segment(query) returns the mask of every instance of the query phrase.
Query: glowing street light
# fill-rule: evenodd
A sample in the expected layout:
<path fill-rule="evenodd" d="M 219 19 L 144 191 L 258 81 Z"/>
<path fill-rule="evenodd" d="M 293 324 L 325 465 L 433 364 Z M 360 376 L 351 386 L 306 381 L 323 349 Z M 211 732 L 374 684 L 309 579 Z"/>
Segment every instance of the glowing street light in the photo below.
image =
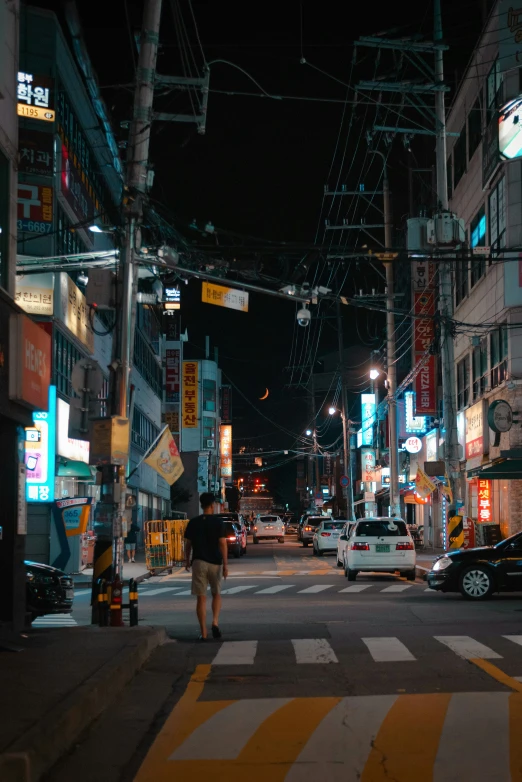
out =
<path fill-rule="evenodd" d="M 375 368 L 372 368 L 369 373 L 370 379 L 375 380 L 380 376 L 381 372 L 381 371 Z"/>
<path fill-rule="evenodd" d="M 330 406 L 328 410 L 329 415 L 333 415 L 337 412 L 337 408 Z"/>
<path fill-rule="evenodd" d="M 312 435 L 312 431 L 311 429 L 307 429 L 305 432 L 306 436 L 310 437 Z"/>

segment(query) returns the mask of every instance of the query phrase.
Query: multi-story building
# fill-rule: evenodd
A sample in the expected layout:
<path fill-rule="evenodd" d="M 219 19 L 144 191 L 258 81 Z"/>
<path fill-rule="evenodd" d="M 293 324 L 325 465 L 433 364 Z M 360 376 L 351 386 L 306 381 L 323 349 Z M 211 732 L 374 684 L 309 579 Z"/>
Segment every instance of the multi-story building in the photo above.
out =
<path fill-rule="evenodd" d="M 18 180 L 18 260 L 25 268 L 43 269 L 46 263 L 54 269 L 85 256 L 85 268 L 41 274 L 24 274 L 17 277 L 17 302 L 43 324 L 53 340 L 52 381 L 53 409 L 49 409 L 49 424 L 56 427 L 56 444 L 49 442 L 45 475 L 33 457 L 27 483 L 28 517 L 27 555 L 35 560 L 52 563 L 60 554 L 62 567 L 75 572 L 80 566 L 80 546 L 71 546 L 71 557 L 65 566 L 60 537 L 52 511 L 54 500 L 82 496 L 98 501 L 100 488 L 95 484 L 95 468 L 89 467 L 89 442 L 85 439 L 70 436 L 69 422 L 76 402 L 71 376 L 74 365 L 83 358 L 94 358 L 100 366 L 103 377 L 99 414 L 110 414 L 109 384 L 113 356 L 114 310 L 95 315 L 87 300 L 89 254 L 114 249 L 112 228 L 117 224 L 123 184 L 122 166 L 100 94 L 93 97 L 97 85 L 91 74 L 88 94 L 83 78 L 88 67 L 88 54 L 83 50 L 78 64 L 69 48 L 55 14 L 25 5 L 21 14 L 20 63 L 17 72 L 20 161 Z M 148 519 L 161 518 L 168 511 L 170 499 L 169 485 L 147 464 L 138 464 L 161 430 L 162 385 L 160 320 L 154 307 L 138 304 L 132 376 L 130 471 L 136 469 L 128 485 L 136 500 L 133 512 L 140 526 Z M 91 232 L 94 225 L 103 233 Z"/>
<path fill-rule="evenodd" d="M 522 428 L 512 419 L 522 411 L 522 278 L 519 252 L 509 250 L 522 245 L 522 191 L 520 113 L 521 75 L 517 43 L 520 27 L 517 14 L 506 3 L 496 2 L 449 110 L 447 130 L 460 135 L 448 138 L 448 180 L 450 195 L 450 209 L 465 221 L 470 252 L 468 259 L 455 262 L 454 297 L 456 328 L 455 349 L 459 438 L 461 445 L 462 497 L 465 513 L 475 521 L 500 525 L 503 536 L 522 529 Z"/>

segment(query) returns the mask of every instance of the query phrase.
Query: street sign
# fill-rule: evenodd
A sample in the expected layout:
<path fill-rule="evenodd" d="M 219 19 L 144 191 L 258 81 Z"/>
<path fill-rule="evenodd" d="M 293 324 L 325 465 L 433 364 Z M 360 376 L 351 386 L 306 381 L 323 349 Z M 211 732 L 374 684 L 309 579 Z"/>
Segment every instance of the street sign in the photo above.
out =
<path fill-rule="evenodd" d="M 349 486 L 350 482 L 350 480 L 348 476 L 344 475 L 342 475 L 340 479 L 340 486 L 344 488 Z"/>
<path fill-rule="evenodd" d="M 202 302 L 211 304 L 244 312 L 248 312 L 249 293 L 241 290 L 220 285 L 206 281 L 202 281 Z"/>
<path fill-rule="evenodd" d="M 372 253 L 375 258 L 376 256 L 379 260 L 384 261 L 393 261 L 398 255 L 398 253 L 394 252 L 386 252 L 382 253 Z"/>

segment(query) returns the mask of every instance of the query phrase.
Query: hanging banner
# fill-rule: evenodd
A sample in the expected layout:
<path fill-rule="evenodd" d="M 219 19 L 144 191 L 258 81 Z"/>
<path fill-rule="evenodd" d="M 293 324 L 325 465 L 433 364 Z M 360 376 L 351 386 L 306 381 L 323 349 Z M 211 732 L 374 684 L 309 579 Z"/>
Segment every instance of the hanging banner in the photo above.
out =
<path fill-rule="evenodd" d="M 52 511 L 57 523 L 61 521 L 63 523 L 67 537 L 77 536 L 86 532 L 93 498 L 87 497 L 78 497 L 69 499 L 59 500 L 55 501 L 52 506 Z"/>
<path fill-rule="evenodd" d="M 415 480 L 415 489 L 417 494 L 423 499 L 427 498 L 431 493 L 435 490 L 436 486 L 421 468 L 417 468 L 417 474 Z"/>
<path fill-rule="evenodd" d="M 414 317 L 413 324 L 414 337 L 413 342 L 413 364 L 417 364 L 425 353 L 433 344 L 435 340 L 435 332 L 434 317 L 436 310 L 436 267 L 433 262 L 417 259 L 412 259 L 412 283 L 413 315 L 421 317 Z M 416 376 L 414 385 L 415 397 L 415 416 L 437 415 L 437 364 L 435 356 L 430 356 Z"/>
<path fill-rule="evenodd" d="M 183 361 L 182 390 L 182 424 L 183 428 L 198 428 L 198 363 L 195 361 Z"/>
<path fill-rule="evenodd" d="M 435 356 L 429 356 L 417 375 L 415 379 L 415 412 L 416 416 L 437 415 L 437 396 L 436 392 L 437 384 L 437 364 Z M 421 359 L 423 354 L 415 354 L 415 363 Z"/>
<path fill-rule="evenodd" d="M 435 328 L 434 324 L 435 306 L 435 292 L 433 289 L 414 293 L 414 312 L 416 316 L 414 320 L 414 349 L 416 353 L 423 353 L 432 345 L 435 338 Z"/>
<path fill-rule="evenodd" d="M 184 471 L 183 464 L 176 444 L 169 429 L 165 428 L 164 432 L 156 446 L 148 456 L 144 459 L 144 463 L 148 464 L 152 468 L 171 485 L 177 481 Z"/>

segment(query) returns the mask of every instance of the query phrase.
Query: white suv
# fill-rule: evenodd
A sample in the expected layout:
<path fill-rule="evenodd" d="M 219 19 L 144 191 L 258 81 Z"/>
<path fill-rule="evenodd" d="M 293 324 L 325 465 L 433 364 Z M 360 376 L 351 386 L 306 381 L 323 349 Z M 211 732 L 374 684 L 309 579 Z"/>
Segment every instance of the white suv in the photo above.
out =
<path fill-rule="evenodd" d="M 332 552 L 336 551 L 339 537 L 344 526 L 345 522 L 341 520 L 337 521 L 331 519 L 325 518 L 319 525 L 313 536 L 313 555 L 321 556 L 326 552 Z"/>
<path fill-rule="evenodd" d="M 260 540 L 277 539 L 279 543 L 285 543 L 285 529 L 283 521 L 279 516 L 273 515 L 258 515 L 253 530 L 253 543 L 258 544 Z"/>
<path fill-rule="evenodd" d="M 345 560 L 350 532 L 356 522 L 355 520 L 343 522 L 343 527 L 340 533 L 337 544 L 337 566 L 345 568 Z"/>
<path fill-rule="evenodd" d="M 387 572 L 392 573 L 398 571 L 409 580 L 415 580 L 416 555 L 414 543 L 404 520 L 392 517 L 363 518 L 355 524 L 350 533 L 345 554 L 345 572 L 349 581 L 354 581 L 359 572 Z"/>

